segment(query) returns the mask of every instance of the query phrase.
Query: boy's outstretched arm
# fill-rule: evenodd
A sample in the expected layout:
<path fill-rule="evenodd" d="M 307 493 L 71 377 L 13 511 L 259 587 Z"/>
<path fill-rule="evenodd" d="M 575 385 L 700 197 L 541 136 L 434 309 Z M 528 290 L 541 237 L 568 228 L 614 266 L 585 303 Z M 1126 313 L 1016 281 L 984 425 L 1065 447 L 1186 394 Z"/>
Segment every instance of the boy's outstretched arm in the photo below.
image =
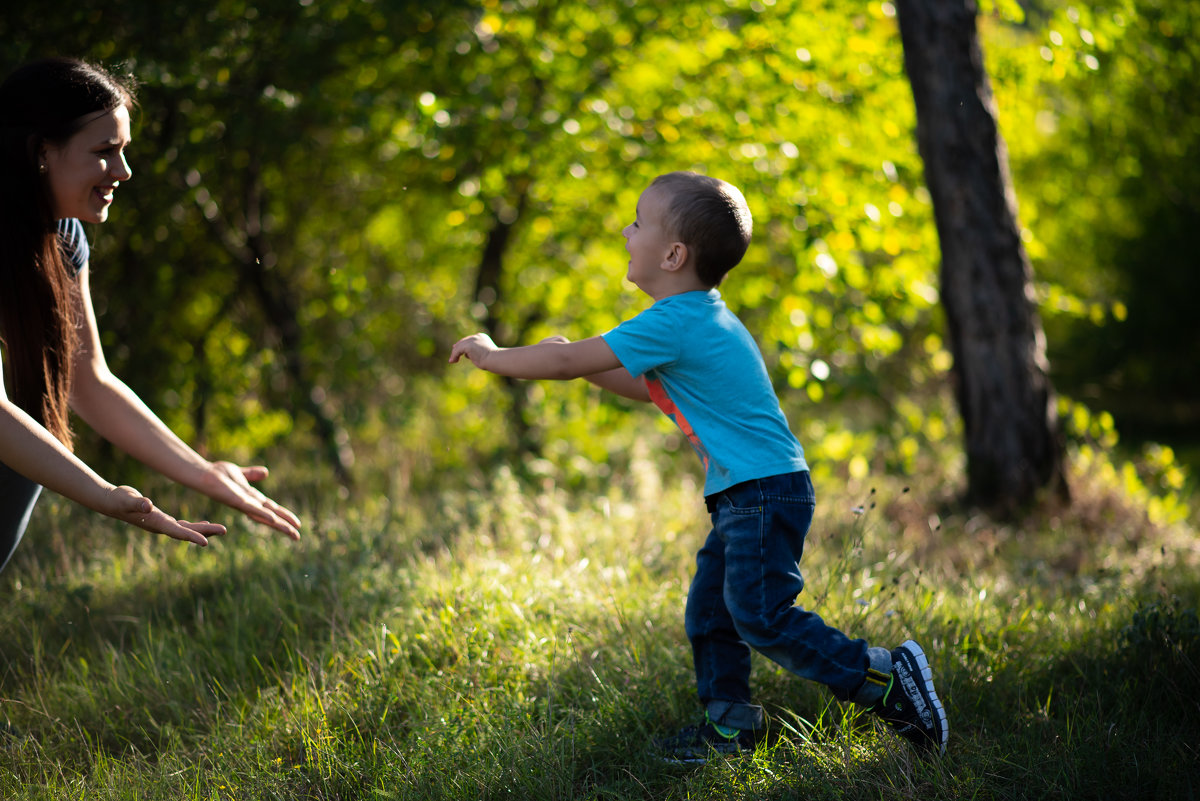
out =
<path fill-rule="evenodd" d="M 464 356 L 479 368 L 500 375 L 524 379 L 563 379 L 586 378 L 601 387 L 638 400 L 649 400 L 643 383 L 629 375 L 605 341 L 597 336 L 571 343 L 562 337 L 551 337 L 534 345 L 512 348 L 498 348 L 487 334 L 478 333 L 460 340 L 452 347 L 449 362 L 456 363 Z"/>

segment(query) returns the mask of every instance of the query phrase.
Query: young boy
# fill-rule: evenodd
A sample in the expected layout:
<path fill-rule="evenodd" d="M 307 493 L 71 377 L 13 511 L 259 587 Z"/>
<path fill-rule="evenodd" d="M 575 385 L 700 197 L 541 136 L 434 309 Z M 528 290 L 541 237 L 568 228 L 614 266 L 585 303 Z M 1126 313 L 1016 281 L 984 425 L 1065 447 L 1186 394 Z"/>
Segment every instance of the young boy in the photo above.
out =
<path fill-rule="evenodd" d="M 705 722 L 658 743 L 672 759 L 701 762 L 711 754 L 751 750 L 766 725 L 762 708 L 750 702 L 750 649 L 757 650 L 797 675 L 827 685 L 836 697 L 872 709 L 905 738 L 940 755 L 944 753 L 949 727 L 924 652 L 911 640 L 891 651 L 849 638 L 794 603 L 804 584 L 798 565 L 814 510 L 814 494 L 802 448 L 791 432 L 770 383 L 760 352 L 747 330 L 726 307 L 716 287 L 743 256 L 751 238 L 752 218 L 742 194 L 730 184 L 694 173 L 674 172 L 657 177 L 639 198 L 636 220 L 622 231 L 630 257 L 627 278 L 655 301 L 654 305 L 605 334 L 575 342 L 557 336 L 527 347 L 497 348 L 485 333 L 466 337 L 453 346 L 449 362 L 466 357 L 477 367 L 501 375 L 529 379 L 585 379 L 626 397 L 653 402 L 677 424 L 699 454 L 706 471 L 704 494 L 713 528 L 697 557 L 697 570 L 689 591 L 685 616 Z"/>

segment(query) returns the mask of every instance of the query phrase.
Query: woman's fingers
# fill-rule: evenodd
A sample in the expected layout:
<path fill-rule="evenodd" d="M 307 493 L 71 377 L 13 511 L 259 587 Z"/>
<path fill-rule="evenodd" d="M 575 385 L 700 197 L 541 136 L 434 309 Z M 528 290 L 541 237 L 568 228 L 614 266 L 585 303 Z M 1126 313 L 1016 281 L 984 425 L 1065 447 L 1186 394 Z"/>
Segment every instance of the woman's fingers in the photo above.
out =
<path fill-rule="evenodd" d="M 269 476 L 269 471 L 267 467 L 262 465 L 243 467 L 239 467 L 232 465 L 239 470 L 248 482 L 255 482 L 263 480 Z"/>
<path fill-rule="evenodd" d="M 301 521 L 295 513 L 274 501 L 253 486 L 250 482 L 262 480 L 270 474 L 265 466 L 242 467 L 228 462 L 216 462 L 219 486 L 209 493 L 214 498 L 242 512 L 254 520 L 282 532 L 292 540 L 299 540 Z"/>
<path fill-rule="evenodd" d="M 221 535 L 227 532 L 224 526 L 206 521 L 195 523 L 178 520 L 156 507 L 150 499 L 144 496 L 132 487 L 122 486 L 113 489 L 113 509 L 107 513 L 115 518 L 139 527 L 149 532 L 192 543 L 205 548 L 208 544 L 208 537 Z"/>

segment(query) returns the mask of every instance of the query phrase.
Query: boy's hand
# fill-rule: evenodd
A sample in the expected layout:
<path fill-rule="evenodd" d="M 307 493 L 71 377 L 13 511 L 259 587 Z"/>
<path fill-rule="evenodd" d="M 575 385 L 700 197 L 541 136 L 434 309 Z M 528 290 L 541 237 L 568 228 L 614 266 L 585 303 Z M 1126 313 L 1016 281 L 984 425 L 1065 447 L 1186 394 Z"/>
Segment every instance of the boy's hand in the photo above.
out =
<path fill-rule="evenodd" d="M 460 340 L 453 345 L 448 363 L 457 363 L 462 356 L 466 356 L 476 367 L 483 367 L 483 363 L 489 354 L 499 349 L 487 334 L 477 333 Z"/>

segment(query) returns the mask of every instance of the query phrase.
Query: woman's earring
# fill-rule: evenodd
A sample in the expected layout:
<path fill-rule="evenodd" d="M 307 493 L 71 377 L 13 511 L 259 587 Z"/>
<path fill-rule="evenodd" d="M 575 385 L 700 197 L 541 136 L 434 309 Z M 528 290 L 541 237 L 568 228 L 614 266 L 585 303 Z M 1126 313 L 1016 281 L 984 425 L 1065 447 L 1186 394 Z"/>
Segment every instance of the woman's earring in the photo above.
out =
<path fill-rule="evenodd" d="M 40 163 L 38 170 L 40 174 L 46 174 L 48 170 L 46 163 Z"/>

